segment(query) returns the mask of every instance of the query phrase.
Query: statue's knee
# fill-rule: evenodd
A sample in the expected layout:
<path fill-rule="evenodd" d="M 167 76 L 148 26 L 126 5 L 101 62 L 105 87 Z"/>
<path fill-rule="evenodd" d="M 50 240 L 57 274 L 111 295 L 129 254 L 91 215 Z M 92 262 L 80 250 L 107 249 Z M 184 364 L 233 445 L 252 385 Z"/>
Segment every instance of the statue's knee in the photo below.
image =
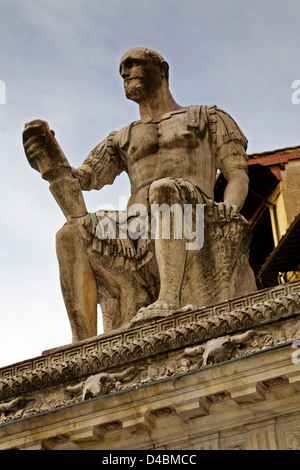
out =
<path fill-rule="evenodd" d="M 80 234 L 80 229 L 77 223 L 67 223 L 56 233 L 56 250 L 58 255 L 67 251 L 74 250 L 76 246 L 79 246 Z"/>
<path fill-rule="evenodd" d="M 168 204 L 172 204 L 176 203 L 180 201 L 180 197 L 179 192 L 173 180 L 169 178 L 162 178 L 164 179 L 157 180 L 152 183 L 149 189 L 149 200 L 150 204 L 161 204 L 165 203 Z"/>

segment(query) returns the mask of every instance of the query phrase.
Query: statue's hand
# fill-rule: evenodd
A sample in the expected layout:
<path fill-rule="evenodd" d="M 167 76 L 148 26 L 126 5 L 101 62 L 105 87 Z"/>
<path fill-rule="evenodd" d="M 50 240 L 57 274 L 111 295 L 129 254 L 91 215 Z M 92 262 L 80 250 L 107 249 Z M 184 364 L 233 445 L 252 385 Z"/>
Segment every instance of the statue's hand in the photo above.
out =
<path fill-rule="evenodd" d="M 79 183 L 76 179 L 72 177 L 72 170 L 67 159 L 55 138 L 54 132 L 50 130 L 48 125 L 45 121 L 35 120 L 25 125 L 25 129 L 23 133 L 23 143 L 25 152 L 30 165 L 35 169 L 40 172 L 41 176 L 50 183 L 50 190 L 55 199 L 65 216 L 67 220 L 80 217 L 86 215 L 87 211 Z"/>
<path fill-rule="evenodd" d="M 79 181 L 81 189 L 84 190 L 88 190 L 90 186 L 90 175 L 88 171 L 84 171 L 81 169 L 76 169 L 72 167 L 71 170 L 71 175 Z"/>
<path fill-rule="evenodd" d="M 55 133 L 49 127 L 47 122 L 40 120 L 35 120 L 26 124 L 23 133 L 23 142 L 25 153 L 30 164 L 35 170 L 39 171 L 44 179 L 51 181 L 62 176 L 70 175 L 70 166 L 63 152 L 55 138 Z"/>
<path fill-rule="evenodd" d="M 80 182 L 84 175 L 84 172 L 83 171 L 72 167 L 71 170 L 71 174 L 73 177 L 78 179 L 79 181 Z"/>
<path fill-rule="evenodd" d="M 49 127 L 47 122 L 40 120 L 35 120 L 26 124 L 25 128 L 23 132 L 23 144 L 26 156 L 31 166 L 39 172 L 39 168 L 37 162 L 38 158 L 47 151 L 47 146 L 49 149 L 49 134 L 54 137 L 55 133 Z"/>
<path fill-rule="evenodd" d="M 238 206 L 227 203 L 223 202 L 222 202 L 220 203 L 216 203 L 218 214 L 219 219 L 224 219 L 228 220 L 234 218 L 238 218 L 239 216 Z"/>

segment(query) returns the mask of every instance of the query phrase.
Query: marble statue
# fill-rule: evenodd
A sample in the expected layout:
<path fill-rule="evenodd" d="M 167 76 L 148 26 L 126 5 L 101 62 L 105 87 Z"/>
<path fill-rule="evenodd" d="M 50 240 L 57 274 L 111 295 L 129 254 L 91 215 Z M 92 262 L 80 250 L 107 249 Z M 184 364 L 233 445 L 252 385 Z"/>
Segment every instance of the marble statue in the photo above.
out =
<path fill-rule="evenodd" d="M 26 124 L 23 136 L 24 149 L 29 162 L 50 184 L 50 190 L 68 220 L 57 234 L 56 242 L 62 292 L 70 322 L 74 342 L 97 335 L 97 304 L 101 305 L 104 332 L 157 320 L 185 309 L 203 307 L 251 292 L 256 289 L 254 276 L 247 260 L 251 236 L 248 223 L 239 213 L 248 192 L 247 157 L 247 139 L 234 120 L 224 111 L 216 106 L 193 105 L 179 106 L 171 94 L 168 82 L 169 66 L 160 54 L 149 49 L 137 47 L 128 51 L 121 58 L 119 71 L 123 80 L 126 98 L 135 101 L 139 107 L 140 119 L 109 135 L 93 150 L 78 169 L 71 167 L 46 122 L 38 120 Z M 112 184 L 117 176 L 124 171 L 128 174 L 132 193 L 125 212 L 102 211 L 89 214 L 81 191 L 98 190 L 108 184 Z M 214 187 L 218 170 L 222 172 L 227 181 L 223 203 L 214 203 Z M 180 218 L 180 210 L 190 209 L 190 218 Z M 164 236 L 162 225 L 167 217 L 170 231 Z M 183 230 L 182 223 L 190 220 L 189 230 Z M 197 241 L 197 228 L 203 232 Z"/>

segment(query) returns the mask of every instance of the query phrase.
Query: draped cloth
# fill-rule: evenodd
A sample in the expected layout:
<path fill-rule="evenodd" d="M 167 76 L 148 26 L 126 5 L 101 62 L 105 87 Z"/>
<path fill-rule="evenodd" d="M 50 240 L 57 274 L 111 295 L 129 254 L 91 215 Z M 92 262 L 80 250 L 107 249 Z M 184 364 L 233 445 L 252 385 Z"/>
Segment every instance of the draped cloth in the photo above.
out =
<path fill-rule="evenodd" d="M 153 237 L 153 214 L 147 198 L 147 206 L 143 214 L 128 215 L 126 211 L 107 211 L 103 210 L 95 213 L 91 213 L 86 216 L 84 220 L 84 226 L 87 233 L 86 236 L 92 235 L 91 243 L 88 247 L 88 254 L 94 259 L 105 257 L 111 269 L 121 267 L 131 270 L 138 270 L 154 256 L 151 244 Z M 179 193 L 182 206 L 189 203 L 194 208 L 198 204 L 205 204 L 208 200 L 201 190 L 188 181 L 176 178 L 168 178 L 176 187 Z M 137 238 L 131 238 L 127 230 L 131 225 L 138 227 Z"/>

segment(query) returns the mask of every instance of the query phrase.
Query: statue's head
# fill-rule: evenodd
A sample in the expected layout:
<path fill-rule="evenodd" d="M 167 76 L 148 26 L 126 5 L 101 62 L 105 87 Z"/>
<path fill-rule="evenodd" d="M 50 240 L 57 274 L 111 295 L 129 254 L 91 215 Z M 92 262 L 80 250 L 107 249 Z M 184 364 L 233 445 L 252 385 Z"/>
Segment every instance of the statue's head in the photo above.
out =
<path fill-rule="evenodd" d="M 168 77 L 169 67 L 167 63 L 160 54 L 150 49 L 139 47 L 128 50 L 122 57 L 120 63 L 119 71 L 124 81 L 124 85 L 126 97 L 134 101 L 139 102 L 148 97 L 154 92 L 156 88 L 163 86 L 168 86 Z"/>

